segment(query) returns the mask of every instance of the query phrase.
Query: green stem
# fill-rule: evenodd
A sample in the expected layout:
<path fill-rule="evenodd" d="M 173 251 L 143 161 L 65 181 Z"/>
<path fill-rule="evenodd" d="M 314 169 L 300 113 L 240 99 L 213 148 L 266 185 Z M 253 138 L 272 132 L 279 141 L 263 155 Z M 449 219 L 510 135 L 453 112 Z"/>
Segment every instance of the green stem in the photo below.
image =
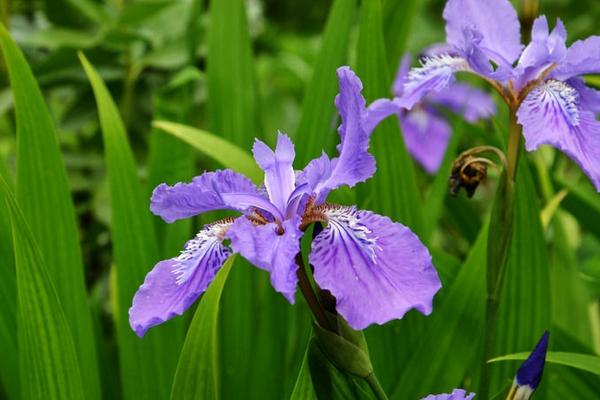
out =
<path fill-rule="evenodd" d="M 515 111 L 511 110 L 507 158 L 507 167 L 501 178 L 492 210 L 488 234 L 487 261 L 487 291 L 486 312 L 484 332 L 483 356 L 481 364 L 480 387 L 477 395 L 483 399 L 489 398 L 491 374 L 490 365 L 486 362 L 492 358 L 495 352 L 497 331 L 498 313 L 509 250 L 513 232 L 513 219 L 515 196 L 515 181 L 519 152 L 521 130 L 516 120 Z"/>
<path fill-rule="evenodd" d="M 388 398 L 385 392 L 381 386 L 375 374 L 373 373 L 369 375 L 365 378 L 365 379 L 376 396 L 378 400 L 388 400 Z"/>
<path fill-rule="evenodd" d="M 331 325 L 324 309 L 316 296 L 306 272 L 306 268 L 300 252 L 295 256 L 295 260 L 298 266 L 297 274 L 298 278 L 298 284 L 303 295 L 307 303 L 317 322 L 321 327 L 334 333 L 338 333 Z"/>

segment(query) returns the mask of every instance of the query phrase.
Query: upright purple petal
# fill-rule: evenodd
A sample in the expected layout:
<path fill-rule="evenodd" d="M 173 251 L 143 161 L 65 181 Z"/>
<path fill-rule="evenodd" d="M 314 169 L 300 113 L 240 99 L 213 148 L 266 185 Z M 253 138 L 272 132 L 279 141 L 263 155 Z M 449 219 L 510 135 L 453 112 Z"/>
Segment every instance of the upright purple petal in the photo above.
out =
<path fill-rule="evenodd" d="M 295 303 L 295 290 L 297 283 L 297 265 L 295 261 L 295 256 L 300 250 L 299 242 L 303 233 L 298 229 L 301 220 L 297 217 L 284 221 L 281 227 L 274 223 L 263 225 L 255 225 L 246 218 L 237 219 L 228 231 L 227 236 L 231 241 L 231 246 L 235 252 L 239 253 L 254 265 L 269 272 L 271 283 L 277 292 L 282 293 L 291 304 Z"/>
<path fill-rule="evenodd" d="M 497 64 L 512 64 L 520 55 L 522 48 L 520 40 L 520 26 L 516 12 L 508 0 L 448 0 L 443 15 L 446 22 L 446 30 L 447 42 L 459 49 L 463 49 L 471 45 L 465 42 L 464 30 L 471 30 L 480 33 L 482 37 L 481 47 L 488 56 Z"/>
<path fill-rule="evenodd" d="M 560 80 L 565 80 L 580 75 L 600 73 L 600 36 L 593 36 L 583 40 L 577 41 L 569 47 L 563 62 L 559 64 L 557 68 L 551 73 L 551 77 Z"/>
<path fill-rule="evenodd" d="M 173 186 L 162 184 L 156 187 L 152 195 L 150 208 L 153 213 L 161 217 L 169 223 L 179 219 L 191 217 L 208 211 L 226 209 L 244 211 L 251 207 L 256 207 L 277 215 L 277 211 L 247 177 L 230 170 L 222 170 L 213 172 L 208 172 L 194 178 L 191 183 L 178 183 Z"/>
<path fill-rule="evenodd" d="M 398 114 L 405 143 L 409 152 L 412 156 L 429 174 L 433 174 L 437 172 L 443 160 L 448 144 L 451 133 L 451 128 L 445 120 L 436 115 L 434 111 L 428 108 L 420 107 L 416 107 L 409 111 Z"/>
<path fill-rule="evenodd" d="M 576 162 L 588 176 L 598 191 L 600 191 L 600 123 L 591 111 L 582 108 L 577 90 L 563 82 L 549 80 L 532 91 L 523 102 L 517 113 L 518 121 L 523 127 L 523 132 L 526 142 L 526 150 L 533 151 L 543 144 L 549 144 L 561 150 Z"/>
<path fill-rule="evenodd" d="M 293 167 L 293 163 L 295 156 L 295 151 L 294 146 L 289 137 L 279 132 L 276 148 L 274 152 L 265 144 L 261 141 L 257 139 L 253 147 L 253 151 L 254 157 L 259 166 L 265 171 L 265 178 L 264 182 L 271 201 L 278 209 L 284 212 L 290 194 L 294 191 L 295 185 L 295 173 Z"/>
<path fill-rule="evenodd" d="M 374 157 L 368 152 L 369 144 L 369 134 L 366 128 L 367 111 L 365 105 L 365 100 L 361 93 L 362 89 L 362 82 L 349 67 L 341 67 L 337 70 L 340 90 L 335 101 L 343 123 L 337 128 L 342 142 L 337 147 L 339 154 L 337 158 L 330 160 L 324 155 L 310 162 L 299 178 L 299 183 L 308 183 L 315 194 L 319 195 L 343 185 L 353 186 L 370 178 L 374 173 L 376 168 Z"/>
<path fill-rule="evenodd" d="M 129 313 L 129 323 L 138 336 L 143 337 L 149 328 L 160 324 L 186 311 L 208 287 L 231 252 L 228 248 L 222 245 L 223 235 L 229 224 L 224 222 L 206 226 L 195 237 L 187 243 L 184 250 L 178 257 L 159 262 L 147 275 L 144 282 L 135 294 Z"/>
<path fill-rule="evenodd" d="M 454 389 L 452 393 L 448 394 L 430 395 L 420 400 L 470 400 L 475 397 L 475 393 L 471 393 L 467 394 L 466 390 L 460 389 Z"/>
<path fill-rule="evenodd" d="M 515 76 L 516 87 L 519 89 L 523 87 L 529 82 L 537 77 L 553 64 L 557 63 L 563 60 L 567 52 L 566 43 L 566 30 L 561 20 L 557 20 L 557 24 L 551 33 L 545 15 L 537 18 L 534 22 L 532 30 L 532 40 L 525 49 L 520 57 L 519 62 L 515 71 Z"/>
<path fill-rule="evenodd" d="M 427 98 L 428 103 L 438 104 L 449 109 L 458 114 L 462 114 L 465 119 L 469 122 L 474 123 L 482 119 L 489 119 L 496 111 L 495 103 L 490 95 L 483 91 L 466 84 L 459 83 L 455 83 L 447 90 L 435 93 Z"/>
<path fill-rule="evenodd" d="M 374 323 L 383 324 L 393 319 L 402 318 L 407 311 L 414 308 L 427 315 L 432 311 L 432 299 L 441 286 L 437 273 L 431 262 L 431 257 L 427 249 L 408 228 L 387 218 L 368 211 L 357 211 L 351 207 L 331 206 L 324 211 L 328 219 L 327 226 L 313 241 L 309 259 L 314 268 L 314 277 L 319 286 L 323 289 L 329 290 L 336 299 L 336 309 L 354 329 L 362 329 Z"/>

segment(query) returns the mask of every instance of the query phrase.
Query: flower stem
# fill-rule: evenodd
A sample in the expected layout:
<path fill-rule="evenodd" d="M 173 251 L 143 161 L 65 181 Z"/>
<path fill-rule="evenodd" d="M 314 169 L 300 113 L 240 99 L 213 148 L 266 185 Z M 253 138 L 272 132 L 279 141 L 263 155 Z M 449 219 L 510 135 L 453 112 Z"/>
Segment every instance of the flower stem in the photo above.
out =
<path fill-rule="evenodd" d="M 298 266 L 297 274 L 298 278 L 298 284 L 303 295 L 306 301 L 318 324 L 323 328 L 332 332 L 337 333 L 335 329 L 331 325 L 321 304 L 315 294 L 306 272 L 306 268 L 300 252 L 295 256 L 295 260 Z"/>
<path fill-rule="evenodd" d="M 478 396 L 484 399 L 489 398 L 491 373 L 490 366 L 487 361 L 493 357 L 496 345 L 498 314 L 509 249 L 513 232 L 513 220 L 515 196 L 515 179 L 518 160 L 521 130 L 516 119 L 515 111 L 511 110 L 506 169 L 502 176 L 496 195 L 492 211 L 488 233 L 487 260 L 487 296 L 484 334 L 483 355 L 481 366 L 480 384 Z"/>

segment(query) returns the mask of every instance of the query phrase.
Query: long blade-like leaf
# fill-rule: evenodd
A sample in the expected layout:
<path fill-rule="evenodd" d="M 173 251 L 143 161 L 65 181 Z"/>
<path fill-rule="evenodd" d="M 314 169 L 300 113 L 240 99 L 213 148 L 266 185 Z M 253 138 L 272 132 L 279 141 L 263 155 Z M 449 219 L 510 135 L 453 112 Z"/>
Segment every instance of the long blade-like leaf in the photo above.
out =
<path fill-rule="evenodd" d="M 12 236 L 12 231 L 9 210 L 4 206 L 5 202 L 3 192 L 0 196 L 0 304 L 2 304 L 2 312 L 0 312 L 0 343 L 2 343 L 2 356 L 0 360 L 0 395 L 3 391 L 9 399 L 19 399 L 18 361 L 17 342 L 17 300 L 16 277 Z M 0 179 L 10 183 L 10 178 L 3 159 L 0 158 Z"/>
<path fill-rule="evenodd" d="M 567 366 L 585 371 L 590 372 L 596 375 L 600 375 L 600 357 L 595 355 L 582 354 L 566 352 L 556 352 L 548 351 L 546 358 L 546 362 Z M 526 360 L 529 356 L 531 352 L 523 352 L 503 356 L 492 359 L 488 362 L 508 361 L 515 360 Z"/>
<path fill-rule="evenodd" d="M 256 92 L 251 47 L 246 16 L 246 9 L 243 0 L 212 0 L 210 6 L 210 24 L 208 33 L 207 66 L 208 92 L 209 96 L 208 107 L 208 113 L 210 117 L 210 129 L 214 132 L 245 148 L 250 146 L 254 137 L 262 136 L 258 129 Z"/>
<path fill-rule="evenodd" d="M 314 67 L 313 75 L 305 94 L 301 117 L 296 135 L 296 167 L 302 167 L 323 150 L 329 150 L 335 141 L 333 118 L 335 114 L 334 98 L 338 90 L 335 70 L 346 62 L 350 32 L 356 12 L 356 0 L 336 0 L 332 5 L 324 32 L 320 51 Z"/>
<path fill-rule="evenodd" d="M 62 306 L 75 342 L 83 379 L 89 399 L 100 399 L 100 386 L 96 351 L 84 279 L 84 271 L 74 208 L 71 198 L 64 166 L 51 117 L 48 112 L 43 97 L 30 69 L 22 54 L 6 30 L 0 26 L 0 42 L 8 69 L 13 92 L 17 131 L 17 198 L 42 253 Z"/>
<path fill-rule="evenodd" d="M 550 289 L 548 261 L 546 245 L 540 219 L 540 207 L 534 183 L 525 157 L 522 157 L 516 179 L 516 195 L 514 219 L 514 232 L 509 252 L 504 285 L 498 315 L 499 320 L 498 325 L 496 354 L 504 354 L 532 349 L 544 331 L 550 328 Z M 504 363 L 493 366 L 492 371 L 495 388 L 490 392 L 495 393 L 509 383 L 518 367 L 517 363 Z"/>
<path fill-rule="evenodd" d="M 171 395 L 171 400 L 219 399 L 219 376 L 218 337 L 219 333 L 218 324 L 221 294 L 235 258 L 231 256 L 225 263 L 202 298 L 189 328 L 181 354 L 173 383 Z"/>
<path fill-rule="evenodd" d="M 128 143 L 124 126 L 109 92 L 100 77 L 84 56 L 79 56 L 92 86 L 96 98 L 104 142 L 110 193 L 112 243 L 116 268 L 117 311 L 116 320 L 121 378 L 124 398 L 128 400 L 143 398 L 152 398 L 163 399 L 168 397 L 171 383 L 182 341 L 181 320 L 174 320 L 150 332 L 141 340 L 133 332 L 128 323 L 128 312 L 134 293 L 144 280 L 145 275 L 158 259 L 158 252 L 154 230 L 147 207 L 148 201 L 143 195 L 143 189 L 137 177 L 135 163 Z"/>
<path fill-rule="evenodd" d="M 222 165 L 244 174 L 257 183 L 262 181 L 263 173 L 257 165 L 253 158 L 244 150 L 227 140 L 202 130 L 192 127 L 180 124 L 164 121 L 155 121 L 152 125 L 186 142 L 207 156 L 214 159 Z"/>
<path fill-rule="evenodd" d="M 400 400 L 405 399 L 420 398 L 429 393 L 441 393 L 452 387 L 457 387 L 473 363 L 479 361 L 477 357 L 481 336 L 475 333 L 482 332 L 485 300 L 485 267 L 487 236 L 487 225 L 484 225 L 476 242 L 472 248 L 468 258 L 460 270 L 454 281 L 446 293 L 440 293 L 443 298 L 426 324 L 426 332 L 419 342 L 418 348 L 413 353 L 406 366 L 397 380 L 391 398 Z"/>
<path fill-rule="evenodd" d="M 44 259 L 22 212 L 4 180 L 0 178 L 0 192 L 9 210 L 12 225 L 18 295 L 18 326 L 19 370 L 20 376 L 24 378 L 21 387 L 21 399 L 54 399 L 58 400 L 69 399 L 79 400 L 85 398 L 84 389 L 74 342 L 64 313 L 52 281 L 48 273 Z"/>
<path fill-rule="evenodd" d="M 392 118 L 385 121 L 376 129 L 371 138 L 371 151 L 377 161 L 377 172 L 370 180 L 358 187 L 360 203 L 363 208 L 370 209 L 387 216 L 406 225 L 419 235 L 425 235 L 425 227 L 421 203 L 412 161 L 408 154 L 399 131 L 398 122 Z M 383 97 L 389 97 L 391 82 L 389 76 L 383 35 L 381 0 L 365 0 L 362 4 L 357 54 L 357 72 L 363 82 L 365 96 L 368 102 Z M 367 336 L 370 344 L 376 373 L 385 388 L 395 382 L 408 354 L 407 350 L 421 334 L 423 321 L 420 315 L 407 315 L 402 321 L 379 328 L 371 329 Z"/>

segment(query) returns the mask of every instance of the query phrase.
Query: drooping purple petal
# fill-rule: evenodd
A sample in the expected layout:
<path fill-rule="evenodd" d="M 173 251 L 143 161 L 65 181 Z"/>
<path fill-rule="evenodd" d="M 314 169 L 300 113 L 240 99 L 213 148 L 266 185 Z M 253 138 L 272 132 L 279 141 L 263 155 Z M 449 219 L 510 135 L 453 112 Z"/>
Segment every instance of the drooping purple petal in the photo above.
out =
<path fill-rule="evenodd" d="M 339 82 L 339 93 L 336 97 L 335 102 L 343 123 L 337 128 L 342 142 L 337 147 L 339 156 L 331 160 L 324 154 L 319 158 L 311 161 L 298 178 L 299 183 L 308 183 L 313 192 L 322 198 L 324 193 L 343 185 L 353 186 L 370 178 L 374 173 L 376 168 L 374 157 L 368 152 L 369 142 L 369 135 L 365 125 L 367 114 L 365 106 L 365 100 L 361 93 L 362 89 L 362 82 L 349 67 L 340 67 L 337 71 Z"/>
<path fill-rule="evenodd" d="M 452 393 L 448 394 L 430 395 L 420 400 L 470 400 L 475 397 L 475 393 L 471 393 L 467 394 L 466 390 L 460 389 L 454 389 Z"/>
<path fill-rule="evenodd" d="M 522 47 L 520 40 L 520 26 L 516 12 L 508 0 L 449 0 L 446 5 L 443 14 L 446 24 L 446 30 L 447 42 L 459 49 L 465 49 L 471 45 L 465 42 L 464 30 L 472 30 L 482 35 L 481 48 L 496 64 L 501 65 L 512 64 L 520 55 Z"/>
<path fill-rule="evenodd" d="M 256 138 L 253 148 L 254 158 L 258 164 L 265 172 L 265 178 L 264 182 L 271 201 L 282 213 L 285 210 L 289 196 L 294 191 L 295 183 L 295 173 L 293 167 L 293 163 L 295 156 L 295 150 L 293 144 L 288 136 L 278 132 L 277 148 L 273 151 L 264 143 Z"/>
<path fill-rule="evenodd" d="M 555 63 L 557 63 L 563 60 L 567 52 L 566 43 L 566 30 L 561 20 L 557 20 L 556 26 L 550 34 L 546 16 L 539 16 L 534 22 L 532 30 L 532 40 L 525 49 L 520 57 L 519 62 L 515 71 L 515 85 L 517 89 L 524 87 L 527 83 L 536 78 Z"/>
<path fill-rule="evenodd" d="M 246 218 L 238 218 L 228 230 L 227 236 L 231 241 L 231 246 L 234 251 L 240 254 L 254 265 L 269 272 L 271 283 L 277 292 L 282 293 L 290 303 L 294 304 L 295 300 L 294 296 L 297 283 L 297 266 L 295 262 L 295 256 L 300 250 L 299 241 L 303 235 L 299 228 L 300 220 L 297 216 L 282 222 L 283 233 L 277 224 L 271 223 L 264 225 L 255 225 Z"/>
<path fill-rule="evenodd" d="M 448 88 L 450 89 L 431 94 L 427 99 L 428 102 L 438 104 L 443 106 L 458 114 L 462 114 L 467 121 L 473 123 L 479 120 L 490 118 L 496 111 L 495 103 L 490 95 L 483 91 L 466 84 L 459 83 L 455 83 Z"/>
<path fill-rule="evenodd" d="M 135 294 L 129 313 L 129 323 L 138 336 L 143 337 L 149 328 L 160 324 L 186 311 L 208 287 L 225 261 L 231 253 L 230 249 L 222 245 L 223 235 L 229 224 L 224 222 L 206 226 L 193 239 L 187 242 L 184 251 L 177 257 L 159 262 L 147 275 L 144 282 Z"/>
<path fill-rule="evenodd" d="M 577 41 L 569 47 L 563 62 L 559 64 L 557 68 L 552 72 L 550 76 L 559 80 L 566 80 L 573 77 L 581 75 L 600 73 L 600 36 L 593 36 L 583 40 Z"/>
<path fill-rule="evenodd" d="M 309 259 L 314 268 L 314 277 L 319 286 L 323 289 L 329 290 L 336 299 L 336 309 L 354 329 L 362 329 L 374 323 L 381 324 L 400 318 L 410 309 L 415 308 L 426 315 L 431 312 L 433 297 L 441 286 L 437 273 L 431 262 L 431 255 L 415 234 L 406 227 L 389 219 L 367 211 L 356 211 L 353 207 L 330 206 L 325 212 L 328 222 L 327 227 L 314 238 Z"/>
<path fill-rule="evenodd" d="M 179 219 L 191 217 L 208 211 L 226 209 L 244 211 L 251 207 L 256 207 L 277 215 L 277 211 L 264 196 L 260 194 L 255 185 L 246 177 L 231 170 L 221 170 L 213 172 L 207 172 L 193 179 L 191 183 L 178 183 L 173 186 L 162 184 L 156 187 L 152 195 L 150 208 L 153 213 L 161 217 L 169 223 Z"/>
<path fill-rule="evenodd" d="M 451 133 L 451 128 L 447 122 L 430 109 L 419 107 L 398 115 L 404 140 L 408 150 L 412 156 L 429 174 L 433 174 L 437 172 L 443 160 L 448 144 Z"/>
<path fill-rule="evenodd" d="M 455 73 L 459 71 L 468 71 L 470 68 L 466 60 L 460 57 L 445 55 L 432 57 L 421 59 L 422 66 L 420 67 L 411 69 L 405 81 L 402 99 L 404 108 L 410 109 L 425 96 L 431 93 L 438 92 L 447 88 L 455 81 Z"/>
<path fill-rule="evenodd" d="M 588 176 L 598 191 L 600 191 L 600 123 L 591 111 L 581 108 L 578 92 L 572 87 L 563 82 L 550 80 L 531 91 L 517 112 L 518 121 L 523 127 L 526 149 L 531 152 L 536 149 L 542 144 L 549 144 L 561 150 L 576 162 Z"/>

